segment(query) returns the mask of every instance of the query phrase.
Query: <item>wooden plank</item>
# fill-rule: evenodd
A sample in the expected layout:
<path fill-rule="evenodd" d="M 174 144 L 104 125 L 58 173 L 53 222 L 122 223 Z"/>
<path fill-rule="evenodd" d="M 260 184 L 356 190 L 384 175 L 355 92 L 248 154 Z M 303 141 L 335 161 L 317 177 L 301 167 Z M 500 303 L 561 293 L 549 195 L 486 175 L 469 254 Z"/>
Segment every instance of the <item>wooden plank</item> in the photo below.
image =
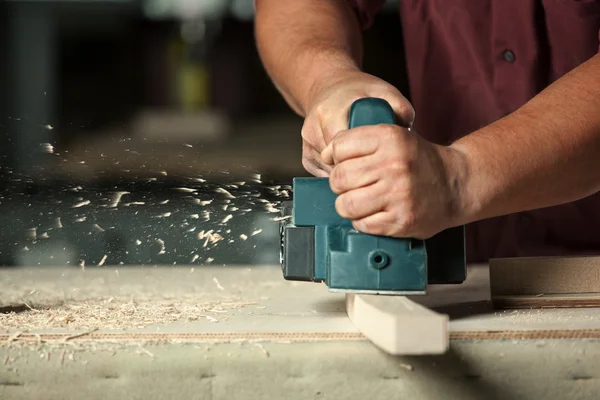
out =
<path fill-rule="evenodd" d="M 494 308 L 509 309 L 534 308 L 577 308 L 600 307 L 600 293 L 571 293 L 569 294 L 548 294 L 532 296 L 533 295 L 513 296 L 495 296 L 492 300 Z"/>
<path fill-rule="evenodd" d="M 573 308 L 600 307 L 600 257 L 587 256 L 583 257 L 535 257 L 494 259 L 490 260 L 490 281 L 491 297 L 494 308 L 505 309 L 536 308 Z"/>
<path fill-rule="evenodd" d="M 490 286 L 492 298 L 499 296 L 516 296 L 554 294 L 585 293 L 600 292 L 600 257 L 588 256 L 584 257 L 561 257 L 517 258 L 490 259 Z"/>
<path fill-rule="evenodd" d="M 346 294 L 346 311 L 354 326 L 367 338 L 374 344 L 386 352 L 393 355 L 417 355 L 442 354 L 447 351 L 449 344 L 448 316 L 434 312 L 423 306 L 403 296 L 385 296 Z"/>

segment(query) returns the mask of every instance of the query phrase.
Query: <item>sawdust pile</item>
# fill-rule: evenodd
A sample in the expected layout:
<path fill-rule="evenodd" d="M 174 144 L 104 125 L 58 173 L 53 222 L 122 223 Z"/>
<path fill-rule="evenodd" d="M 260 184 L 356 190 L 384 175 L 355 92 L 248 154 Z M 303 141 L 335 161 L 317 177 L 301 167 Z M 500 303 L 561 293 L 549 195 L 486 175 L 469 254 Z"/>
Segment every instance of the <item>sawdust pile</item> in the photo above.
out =
<path fill-rule="evenodd" d="M 51 306 L 39 307 L 29 305 L 29 309 L 25 311 L 0 313 L 0 331 L 34 331 L 51 329 L 88 330 L 99 328 L 106 330 L 137 330 L 161 324 L 172 323 L 186 324 L 190 322 L 203 321 L 210 323 L 216 323 L 227 320 L 235 310 L 245 306 L 257 304 L 257 302 L 231 298 L 206 300 L 189 295 L 182 298 L 172 299 L 162 299 L 158 298 L 146 299 L 130 299 L 110 297 L 93 301 L 77 302 L 71 301 Z"/>

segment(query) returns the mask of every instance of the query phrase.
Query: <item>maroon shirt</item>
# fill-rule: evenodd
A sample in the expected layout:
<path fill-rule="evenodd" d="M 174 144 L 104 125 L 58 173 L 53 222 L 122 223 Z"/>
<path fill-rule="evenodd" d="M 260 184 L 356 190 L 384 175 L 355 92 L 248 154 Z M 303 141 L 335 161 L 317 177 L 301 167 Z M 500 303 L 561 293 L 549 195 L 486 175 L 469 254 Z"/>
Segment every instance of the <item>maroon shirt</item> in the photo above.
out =
<path fill-rule="evenodd" d="M 412 103 L 416 111 L 415 131 L 429 140 L 441 144 L 447 144 L 488 124 L 517 109 L 548 85 L 599 52 L 600 2 L 595 0 L 399 0 L 401 22 L 405 43 L 406 59 Z M 570 204 L 480 221 L 467 227 L 467 253 L 470 261 L 486 261 L 491 257 L 534 256 L 600 253 L 600 195 L 595 195 Z M 364 29 L 368 28 L 385 0 L 349 0 L 355 8 Z"/>

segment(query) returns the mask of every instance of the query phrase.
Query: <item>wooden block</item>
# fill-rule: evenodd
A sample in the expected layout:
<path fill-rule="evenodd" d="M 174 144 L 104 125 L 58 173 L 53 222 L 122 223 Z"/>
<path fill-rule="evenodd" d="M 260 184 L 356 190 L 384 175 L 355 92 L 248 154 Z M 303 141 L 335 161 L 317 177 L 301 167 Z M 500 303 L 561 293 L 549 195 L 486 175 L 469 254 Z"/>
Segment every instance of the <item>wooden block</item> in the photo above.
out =
<path fill-rule="evenodd" d="M 541 257 L 490 259 L 490 286 L 492 302 L 496 308 L 546 308 L 569 307 L 600 307 L 600 257 L 588 256 L 584 257 Z"/>
<path fill-rule="evenodd" d="M 346 311 L 354 326 L 368 339 L 384 351 L 393 355 L 414 355 L 443 354 L 448 349 L 449 341 L 448 316 L 443 314 L 439 314 L 402 296 L 386 296 L 346 294 Z"/>

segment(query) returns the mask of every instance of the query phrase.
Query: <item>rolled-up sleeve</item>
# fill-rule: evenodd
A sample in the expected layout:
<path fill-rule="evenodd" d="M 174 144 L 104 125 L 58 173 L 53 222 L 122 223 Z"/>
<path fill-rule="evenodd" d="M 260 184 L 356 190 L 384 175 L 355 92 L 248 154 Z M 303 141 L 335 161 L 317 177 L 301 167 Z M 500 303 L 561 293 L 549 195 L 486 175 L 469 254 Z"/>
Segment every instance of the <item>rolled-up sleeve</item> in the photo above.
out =
<path fill-rule="evenodd" d="M 368 29 L 372 24 L 376 14 L 381 8 L 385 4 L 386 0 L 346 0 L 352 7 L 354 9 L 362 29 Z"/>

